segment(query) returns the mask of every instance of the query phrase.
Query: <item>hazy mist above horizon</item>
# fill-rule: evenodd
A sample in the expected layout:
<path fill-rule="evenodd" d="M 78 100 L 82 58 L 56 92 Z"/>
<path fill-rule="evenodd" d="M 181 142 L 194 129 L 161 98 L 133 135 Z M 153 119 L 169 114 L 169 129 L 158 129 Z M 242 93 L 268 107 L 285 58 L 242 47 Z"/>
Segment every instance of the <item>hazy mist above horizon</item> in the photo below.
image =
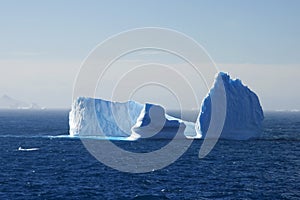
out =
<path fill-rule="evenodd" d="M 300 110 L 300 90 L 297 82 L 300 71 L 300 11 L 300 1 L 275 1 L 271 0 L 261 1 L 232 1 L 130 1 L 126 2 L 114 1 L 32 1 L 14 1 L 1 1 L 0 14 L 0 22 L 1 30 L 0 37 L 0 96 L 7 95 L 21 101 L 38 103 L 41 107 L 52 108 L 70 108 L 72 101 L 73 85 L 82 63 L 92 49 L 101 42 L 111 36 L 130 29 L 145 27 L 159 27 L 173 29 L 191 37 L 204 47 L 216 64 L 220 71 L 228 72 L 233 78 L 238 78 L 258 95 L 264 110 Z M 150 94 L 155 98 L 159 97 L 163 104 L 169 104 L 169 97 L 162 92 L 153 90 Z M 118 65 L 137 65 L 140 61 L 133 57 L 130 59 L 120 61 Z M 205 96 L 206 92 L 203 83 L 199 82 L 199 89 Z M 172 59 L 169 66 L 181 64 Z"/>

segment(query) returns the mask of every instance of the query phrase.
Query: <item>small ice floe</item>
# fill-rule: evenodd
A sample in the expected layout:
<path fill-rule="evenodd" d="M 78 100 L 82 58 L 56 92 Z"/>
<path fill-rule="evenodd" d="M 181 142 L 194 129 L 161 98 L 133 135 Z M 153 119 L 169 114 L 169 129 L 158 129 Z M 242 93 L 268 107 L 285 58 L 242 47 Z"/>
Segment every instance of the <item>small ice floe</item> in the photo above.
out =
<path fill-rule="evenodd" d="M 20 147 L 19 146 L 18 151 L 35 151 L 40 149 L 38 148 L 24 148 Z"/>

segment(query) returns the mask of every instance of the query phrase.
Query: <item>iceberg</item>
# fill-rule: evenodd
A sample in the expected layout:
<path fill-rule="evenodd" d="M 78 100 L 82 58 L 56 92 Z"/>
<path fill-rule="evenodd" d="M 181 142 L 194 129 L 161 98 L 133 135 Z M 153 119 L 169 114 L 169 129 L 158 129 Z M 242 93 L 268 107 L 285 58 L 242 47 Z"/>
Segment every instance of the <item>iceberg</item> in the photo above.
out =
<path fill-rule="evenodd" d="M 131 134 L 131 129 L 136 123 L 138 117 L 143 109 L 143 105 L 139 103 L 133 101 L 123 102 L 125 103 L 106 101 L 106 100 L 83 97 L 79 97 L 73 104 L 69 116 L 70 136 L 93 136 L 100 135 L 98 136 L 119 137 L 129 137 Z"/>
<path fill-rule="evenodd" d="M 261 131 L 264 114 L 257 95 L 253 92 L 238 79 L 232 80 L 228 74 L 221 72 L 216 77 L 214 84 L 206 97 L 202 102 L 201 108 L 196 122 L 188 122 L 171 116 L 167 114 L 162 106 L 148 103 L 142 104 L 134 101 L 120 102 L 116 102 L 86 97 L 79 97 L 73 103 L 69 116 L 70 136 L 89 137 L 116 138 L 127 138 L 131 140 L 135 140 L 140 138 L 161 139 L 186 138 L 191 139 L 210 138 L 221 139 L 244 140 L 259 136 Z M 215 123 L 219 123 L 217 131 L 208 131 L 210 126 Z M 213 114 L 221 118 L 212 120 L 212 102 L 214 102 L 213 106 Z M 211 132 L 217 132 L 222 134 L 214 134 Z M 225 104 L 221 103 L 225 99 Z"/>
<path fill-rule="evenodd" d="M 181 120 L 173 118 L 165 114 L 165 110 L 161 106 L 147 103 L 143 104 L 134 101 L 122 102 L 115 102 L 98 99 L 83 97 L 79 97 L 73 104 L 69 116 L 70 136 L 80 136 L 85 137 L 89 136 L 110 137 L 127 137 L 133 139 L 143 138 L 164 139 L 171 139 L 175 137 L 184 137 L 185 124 Z"/>
<path fill-rule="evenodd" d="M 25 102 L 21 101 L 13 98 L 7 95 L 2 95 L 4 96 L 0 97 L 0 109 L 16 109 L 29 110 L 33 110 L 46 109 L 42 107 L 41 107 L 36 103 L 30 103 L 32 104 Z"/>
<path fill-rule="evenodd" d="M 228 74 L 221 72 L 216 76 L 216 78 L 213 86 L 210 90 L 206 98 L 202 102 L 201 109 L 200 113 L 196 122 L 196 131 L 204 137 L 214 137 L 206 134 L 210 125 L 211 115 L 211 105 L 212 107 L 211 98 L 213 97 L 218 98 L 220 94 L 220 85 L 223 84 L 224 86 L 226 98 L 226 115 L 223 128 L 219 139 L 244 140 L 257 137 L 260 135 L 262 128 L 262 122 L 264 118 L 264 114 L 257 95 L 246 86 L 244 86 L 241 80 L 238 79 L 232 80 Z"/>
<path fill-rule="evenodd" d="M 180 138 L 185 138 L 184 133 L 186 126 L 183 121 L 178 119 L 172 118 L 166 114 L 164 108 L 158 105 L 155 105 L 146 103 L 138 119 L 137 118 L 137 122 L 132 129 L 133 133 L 139 135 L 143 138 L 158 139 L 171 139 L 175 137 Z M 177 135 L 175 134 L 180 133 Z"/>

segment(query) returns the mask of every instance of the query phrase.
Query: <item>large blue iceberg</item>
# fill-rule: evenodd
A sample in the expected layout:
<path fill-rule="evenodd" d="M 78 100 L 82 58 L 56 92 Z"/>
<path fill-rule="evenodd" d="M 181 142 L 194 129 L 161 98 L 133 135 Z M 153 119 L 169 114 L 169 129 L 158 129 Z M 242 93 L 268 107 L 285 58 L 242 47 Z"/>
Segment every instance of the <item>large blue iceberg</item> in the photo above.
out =
<path fill-rule="evenodd" d="M 224 86 L 226 103 L 225 106 L 225 119 L 223 127 L 220 138 L 225 139 L 230 139 L 243 140 L 257 137 L 260 135 L 262 128 L 262 122 L 264 118 L 264 114 L 257 95 L 253 92 L 246 86 L 244 86 L 241 80 L 238 79 L 232 80 L 228 74 L 221 72 L 217 75 L 214 84 L 206 98 L 203 100 L 200 113 L 198 118 L 196 124 L 197 131 L 201 133 L 203 137 L 211 137 L 206 134 L 210 125 L 212 106 L 211 98 L 220 98 L 218 95 L 221 93 L 220 86 Z"/>
<path fill-rule="evenodd" d="M 225 108 L 224 125 L 221 131 L 220 138 L 242 140 L 259 136 L 264 118 L 263 111 L 256 94 L 247 87 L 243 85 L 240 79 L 232 80 L 228 74 L 221 72 L 217 75 L 214 84 L 207 96 L 202 102 L 201 110 L 196 122 L 187 122 L 170 116 L 165 113 L 165 109 L 161 106 L 147 103 L 143 104 L 133 101 L 123 102 L 123 103 L 85 97 L 80 97 L 74 101 L 69 116 L 70 136 L 120 137 L 133 139 L 144 138 L 166 139 L 181 138 L 207 138 L 214 136 L 207 134 L 208 130 L 211 125 L 212 109 L 212 98 L 217 99 L 225 95 L 226 104 L 222 105 L 217 103 L 213 105 L 217 113 Z M 223 87 L 223 92 L 219 89 Z"/>

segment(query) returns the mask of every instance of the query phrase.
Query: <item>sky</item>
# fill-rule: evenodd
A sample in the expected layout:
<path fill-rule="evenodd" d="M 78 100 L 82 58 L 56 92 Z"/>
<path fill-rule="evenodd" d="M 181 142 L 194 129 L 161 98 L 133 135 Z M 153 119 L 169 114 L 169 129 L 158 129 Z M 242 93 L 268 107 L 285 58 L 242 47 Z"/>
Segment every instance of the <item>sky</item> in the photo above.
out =
<path fill-rule="evenodd" d="M 245 84 L 257 93 L 265 110 L 300 110 L 298 79 L 300 72 L 300 11 L 300 1 L 255 0 L 243 1 L 235 0 L 180 1 L 87 1 L 16 1 L 0 1 L 0 70 L 0 95 L 6 94 L 20 100 L 28 102 L 36 102 L 42 106 L 49 108 L 69 108 L 72 102 L 72 94 L 74 81 L 82 63 L 92 49 L 101 42 L 111 36 L 130 29 L 146 27 L 159 27 L 173 29 L 189 36 L 195 40 L 205 48 L 220 70 L 228 72 L 234 77 L 241 78 Z"/>

